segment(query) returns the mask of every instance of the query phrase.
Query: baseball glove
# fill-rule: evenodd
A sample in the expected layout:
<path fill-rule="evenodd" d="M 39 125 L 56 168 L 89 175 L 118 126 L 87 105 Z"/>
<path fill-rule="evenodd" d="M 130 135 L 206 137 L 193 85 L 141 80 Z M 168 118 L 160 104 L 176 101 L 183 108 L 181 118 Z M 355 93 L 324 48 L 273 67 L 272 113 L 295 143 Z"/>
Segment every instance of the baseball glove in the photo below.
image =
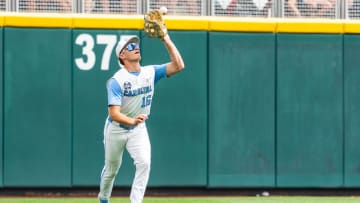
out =
<path fill-rule="evenodd" d="M 144 17 L 144 30 L 147 35 L 148 36 L 154 38 L 158 38 L 162 40 L 167 33 L 167 29 L 163 20 L 162 15 L 163 15 L 160 10 L 151 10 L 147 12 Z"/>

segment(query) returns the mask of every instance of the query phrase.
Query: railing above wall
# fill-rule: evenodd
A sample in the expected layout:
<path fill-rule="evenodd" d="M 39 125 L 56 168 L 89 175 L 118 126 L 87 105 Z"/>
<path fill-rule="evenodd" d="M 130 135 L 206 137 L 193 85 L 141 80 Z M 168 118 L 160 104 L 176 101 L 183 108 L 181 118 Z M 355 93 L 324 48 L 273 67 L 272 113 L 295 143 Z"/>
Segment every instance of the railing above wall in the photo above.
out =
<path fill-rule="evenodd" d="M 48 0 L 0 0 L 0 11 L 11 12 L 52 13 L 80 13 L 103 14 L 116 14 L 137 15 L 142 14 L 148 10 L 158 8 L 165 5 L 168 9 L 168 15 L 185 16 L 230 16 L 251 17 L 268 18 L 275 17 L 279 18 L 326 19 L 360 19 L 360 0 L 135 0 Z"/>
<path fill-rule="evenodd" d="M 190 16 L 164 16 L 166 25 L 169 30 L 213 31 L 230 32 L 251 32 L 274 33 L 317 33 L 340 34 L 360 34 L 360 21 L 341 19 L 304 19 L 268 18 L 270 19 L 258 18 L 226 17 L 226 16 L 217 17 L 211 16 L 199 16 L 195 18 Z M 23 27 L 27 28 L 38 27 L 53 28 L 110 29 L 123 29 L 142 30 L 144 22 L 143 15 L 115 15 L 73 14 L 43 13 L 24 13 L 4 12 L 0 14 L 0 27 Z"/>

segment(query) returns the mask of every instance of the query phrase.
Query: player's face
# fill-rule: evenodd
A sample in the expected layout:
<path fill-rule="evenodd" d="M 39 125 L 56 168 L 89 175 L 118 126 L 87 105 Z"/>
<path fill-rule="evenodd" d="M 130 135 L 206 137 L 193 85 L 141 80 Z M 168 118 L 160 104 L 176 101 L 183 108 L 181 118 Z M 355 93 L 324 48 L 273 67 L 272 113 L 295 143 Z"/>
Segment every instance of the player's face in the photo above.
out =
<path fill-rule="evenodd" d="M 126 55 L 127 60 L 132 61 L 139 61 L 141 59 L 140 48 L 138 43 L 128 43 L 130 44 L 126 45 L 124 54 Z"/>

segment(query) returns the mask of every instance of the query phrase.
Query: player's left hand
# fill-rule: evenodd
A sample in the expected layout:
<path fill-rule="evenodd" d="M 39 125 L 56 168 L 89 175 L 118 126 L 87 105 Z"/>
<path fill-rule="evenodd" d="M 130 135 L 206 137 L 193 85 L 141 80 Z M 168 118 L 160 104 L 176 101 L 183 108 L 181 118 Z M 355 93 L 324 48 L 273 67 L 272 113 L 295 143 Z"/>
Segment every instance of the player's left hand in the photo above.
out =
<path fill-rule="evenodd" d="M 149 117 L 145 114 L 142 114 L 138 115 L 135 119 L 137 124 L 141 123 L 147 120 L 148 118 Z"/>
<path fill-rule="evenodd" d="M 159 10 L 151 10 L 147 12 L 144 17 L 144 31 L 147 35 L 148 36 L 154 38 L 159 38 L 161 41 L 167 34 L 167 29 L 162 16 L 164 15 L 163 11 Z"/>

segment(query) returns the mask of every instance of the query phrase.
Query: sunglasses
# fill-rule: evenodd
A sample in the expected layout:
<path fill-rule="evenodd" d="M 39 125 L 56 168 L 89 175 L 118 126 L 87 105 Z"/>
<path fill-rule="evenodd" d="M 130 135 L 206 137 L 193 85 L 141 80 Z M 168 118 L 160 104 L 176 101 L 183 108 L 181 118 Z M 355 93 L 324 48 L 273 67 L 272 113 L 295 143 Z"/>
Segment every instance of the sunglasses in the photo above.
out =
<path fill-rule="evenodd" d="M 139 44 L 137 43 L 131 43 L 127 45 L 126 48 L 128 51 L 132 51 L 136 49 L 136 48 L 139 49 L 140 49 Z"/>

